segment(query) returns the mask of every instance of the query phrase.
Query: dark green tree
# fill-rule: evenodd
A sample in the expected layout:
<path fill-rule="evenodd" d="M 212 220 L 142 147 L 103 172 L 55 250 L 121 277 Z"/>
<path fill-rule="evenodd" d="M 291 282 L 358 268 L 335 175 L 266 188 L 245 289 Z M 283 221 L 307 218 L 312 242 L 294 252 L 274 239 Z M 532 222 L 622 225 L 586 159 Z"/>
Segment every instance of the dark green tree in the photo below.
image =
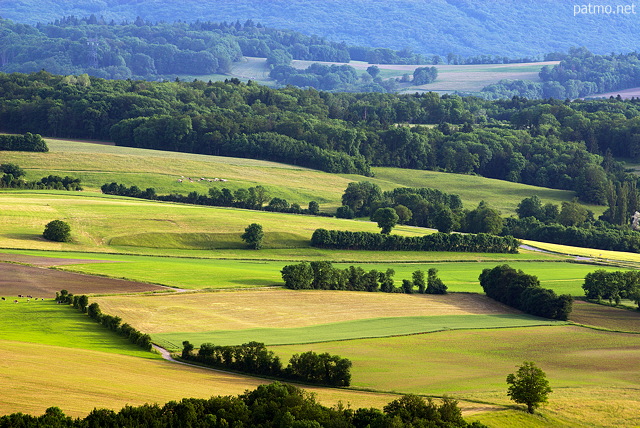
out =
<path fill-rule="evenodd" d="M 396 213 L 395 209 L 386 207 L 388 208 L 380 208 L 372 215 L 371 220 L 376 222 L 381 229 L 382 234 L 388 235 L 398 222 L 399 218 L 398 214 Z"/>
<path fill-rule="evenodd" d="M 545 373 L 532 362 L 525 362 L 519 367 L 517 372 L 508 375 L 506 381 L 509 385 L 507 394 L 511 399 L 517 403 L 525 404 L 529 413 L 533 414 L 535 409 L 542 403 L 548 402 L 548 394 L 552 392 Z"/>
<path fill-rule="evenodd" d="M 438 270 L 435 268 L 430 268 L 428 271 L 426 294 L 447 294 L 447 287 L 437 275 Z"/>
<path fill-rule="evenodd" d="M 52 241 L 61 242 L 69 242 L 71 239 L 70 233 L 72 228 L 65 222 L 61 220 L 53 220 L 46 225 L 43 233 L 43 237 L 48 240 Z"/>
<path fill-rule="evenodd" d="M 319 213 L 319 206 L 318 202 L 314 201 L 310 201 L 308 207 L 308 212 L 311 214 L 315 215 Z"/>
<path fill-rule="evenodd" d="M 262 248 L 262 241 L 264 237 L 263 229 L 261 225 L 256 223 L 252 223 L 247 227 L 241 237 L 247 244 L 248 248 L 257 250 Z"/>

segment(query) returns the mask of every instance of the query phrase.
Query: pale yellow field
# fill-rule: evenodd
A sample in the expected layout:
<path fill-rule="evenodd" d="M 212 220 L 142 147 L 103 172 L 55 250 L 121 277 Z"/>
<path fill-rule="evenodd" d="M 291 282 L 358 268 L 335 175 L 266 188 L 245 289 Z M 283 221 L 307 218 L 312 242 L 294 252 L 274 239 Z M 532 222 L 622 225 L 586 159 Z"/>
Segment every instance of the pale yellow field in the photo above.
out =
<path fill-rule="evenodd" d="M 106 408 L 118 410 L 125 405 L 140 405 L 146 403 L 157 403 L 161 405 L 170 400 L 179 400 L 186 397 L 205 398 L 218 395 L 236 395 L 270 381 L 250 377 L 202 369 L 159 360 L 151 360 L 86 350 L 0 340 L 0 385 L 2 389 L 0 396 L 0 415 L 18 412 L 40 415 L 50 406 L 60 407 L 68 416 L 84 416 L 95 408 Z M 316 393 L 319 401 L 323 404 L 331 406 L 341 402 L 356 407 L 381 407 L 397 397 L 390 394 L 379 394 L 328 388 L 304 387 L 308 391 Z"/>
<path fill-rule="evenodd" d="M 386 317 L 491 314 L 510 314 L 516 312 L 484 296 L 467 294 L 434 295 L 370 293 L 321 290 L 295 291 L 283 289 L 265 289 L 224 292 L 142 296 L 118 296 L 96 297 L 91 300 L 99 303 L 103 312 L 119 316 L 138 329 L 150 334 L 180 331 L 201 331 L 209 329 L 224 330 L 241 330 L 251 328 L 273 328 L 300 327 L 337 322 Z"/>

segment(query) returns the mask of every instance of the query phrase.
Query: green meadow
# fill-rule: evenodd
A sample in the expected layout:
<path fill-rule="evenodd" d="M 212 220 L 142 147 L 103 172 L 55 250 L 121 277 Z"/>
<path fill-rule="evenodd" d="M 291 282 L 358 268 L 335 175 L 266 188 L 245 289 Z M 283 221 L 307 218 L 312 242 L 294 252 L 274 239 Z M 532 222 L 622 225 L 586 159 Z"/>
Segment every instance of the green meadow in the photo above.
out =
<path fill-rule="evenodd" d="M 153 340 L 176 352 L 182 349 L 182 341 L 187 340 L 198 346 L 202 343 L 213 343 L 217 345 L 237 345 L 253 341 L 261 342 L 267 345 L 302 344 L 351 340 L 367 338 L 377 338 L 464 329 L 488 329 L 563 324 L 564 323 L 525 315 L 504 314 L 500 315 L 467 315 L 384 318 L 377 318 L 304 327 L 251 329 L 227 331 L 206 331 L 195 333 L 178 332 L 153 334 Z"/>
<path fill-rule="evenodd" d="M 17 298 L 18 303 L 14 303 L 12 298 L 0 302 L 0 335 L 3 341 L 10 341 L 34 343 L 53 346 L 83 349 L 108 353 L 114 353 L 142 358 L 160 358 L 158 354 L 145 351 L 121 337 L 107 330 L 99 324 L 70 307 L 58 305 L 54 300 L 29 301 L 25 298 Z"/>

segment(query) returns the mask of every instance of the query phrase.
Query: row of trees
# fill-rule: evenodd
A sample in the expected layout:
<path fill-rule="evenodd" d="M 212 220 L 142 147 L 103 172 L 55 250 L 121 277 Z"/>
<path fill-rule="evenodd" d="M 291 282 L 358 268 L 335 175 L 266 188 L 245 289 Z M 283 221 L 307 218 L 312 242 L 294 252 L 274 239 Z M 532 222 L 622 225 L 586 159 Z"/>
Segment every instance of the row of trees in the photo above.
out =
<path fill-rule="evenodd" d="M 312 246 L 323 248 L 359 250 L 392 251 L 441 251 L 464 252 L 513 253 L 517 253 L 520 241 L 510 236 L 500 237 L 483 233 L 475 234 L 457 234 L 437 233 L 420 236 L 407 236 L 379 234 L 368 232 L 358 232 L 318 229 L 313 232 L 311 242 Z"/>
<path fill-rule="evenodd" d="M 249 209 L 299 214 L 304 214 L 324 216 L 329 215 L 320 212 L 320 205 L 315 201 L 311 201 L 306 209 L 301 208 L 297 203 L 290 203 L 285 199 L 276 197 L 270 198 L 269 192 L 262 185 L 246 188 L 239 188 L 233 191 L 227 188 L 220 189 L 216 187 L 209 188 L 208 195 L 203 195 L 194 191 L 185 196 L 180 194 L 157 195 L 154 188 L 148 188 L 144 191 L 134 185 L 129 187 L 113 182 L 101 186 L 102 193 L 108 194 L 146 199 L 211 206 L 234 207 Z"/>
<path fill-rule="evenodd" d="M 615 302 L 617 306 L 622 299 L 628 299 L 634 301 L 640 309 L 640 272 L 634 271 L 607 271 L 600 269 L 586 275 L 582 287 L 585 293 L 586 298 L 600 302 L 603 299 L 608 300 L 610 304 Z"/>
<path fill-rule="evenodd" d="M 572 297 L 568 295 L 557 296 L 553 290 L 542 288 L 536 276 L 526 274 L 521 270 L 517 270 L 505 264 L 497 266 L 491 269 L 484 269 L 479 277 L 480 284 L 488 297 L 532 315 L 561 320 L 567 320 L 572 308 Z"/>
<path fill-rule="evenodd" d="M 406 395 L 392 401 L 381 410 L 373 408 L 353 408 L 341 406 L 326 407 L 318 403 L 314 395 L 292 385 L 275 382 L 235 396 L 214 396 L 208 399 L 185 398 L 179 401 L 172 401 L 163 405 L 145 404 L 137 407 L 127 406 L 118 411 L 106 409 L 95 409 L 83 418 L 73 418 L 66 416 L 58 407 L 49 407 L 41 417 L 18 413 L 0 416 L 0 427 L 48 427 L 71 428 L 98 427 L 120 427 L 139 428 L 152 426 L 159 428 L 195 428 L 241 426 L 262 427 L 273 426 L 347 428 L 384 427 L 406 427 L 427 426 L 435 428 L 485 428 L 483 424 L 476 422 L 469 424 L 464 421 L 456 400 L 445 396 L 439 405 L 430 398 L 425 399 L 415 395 Z"/>
<path fill-rule="evenodd" d="M 48 148 L 45 141 L 42 138 L 40 134 L 32 134 L 28 132 L 23 135 L 0 135 L 0 151 L 17 151 L 40 152 L 48 152 Z"/>
<path fill-rule="evenodd" d="M 280 360 L 273 352 L 268 350 L 263 343 L 255 342 L 232 346 L 225 346 L 203 343 L 195 354 L 194 347 L 189 341 L 184 341 L 181 358 L 188 361 L 193 361 L 210 366 L 223 368 L 253 374 L 294 380 L 308 383 L 339 387 L 350 385 L 351 377 L 350 370 L 352 363 L 348 359 L 326 353 L 320 354 L 311 351 L 300 354 L 294 354 L 291 358 L 287 367 L 283 368 Z"/>
<path fill-rule="evenodd" d="M 40 190 L 47 189 L 74 191 L 79 191 L 83 190 L 80 179 L 68 176 L 63 177 L 51 175 L 44 177 L 37 181 L 27 181 L 21 178 L 25 176 L 25 171 L 16 164 L 7 163 L 5 164 L 0 164 L 0 170 L 3 174 L 0 178 L 0 188 L 36 189 Z"/>
<path fill-rule="evenodd" d="M 122 324 L 122 320 L 120 317 L 108 315 L 102 313 L 98 303 L 89 303 L 89 298 L 85 295 L 75 295 L 64 289 L 56 293 L 56 301 L 61 304 L 69 304 L 83 313 L 85 313 L 92 319 L 105 327 L 130 341 L 132 343 L 148 351 L 152 350 L 152 343 L 151 338 L 148 334 L 144 334 L 127 323 Z"/>
<path fill-rule="evenodd" d="M 413 294 L 415 292 L 423 294 L 446 294 L 448 288 L 437 275 L 437 269 L 433 268 L 429 269 L 426 281 L 424 272 L 420 270 L 413 272 L 411 280 L 403 279 L 401 287 L 395 287 L 393 277 L 396 272 L 392 269 L 388 269 L 384 272 L 378 271 L 374 269 L 367 272 L 360 267 L 351 266 L 345 269 L 334 268 L 329 261 L 315 261 L 309 263 L 305 262 L 298 264 L 284 266 L 281 272 L 286 288 L 297 290 L 306 289 L 340 290 Z"/>

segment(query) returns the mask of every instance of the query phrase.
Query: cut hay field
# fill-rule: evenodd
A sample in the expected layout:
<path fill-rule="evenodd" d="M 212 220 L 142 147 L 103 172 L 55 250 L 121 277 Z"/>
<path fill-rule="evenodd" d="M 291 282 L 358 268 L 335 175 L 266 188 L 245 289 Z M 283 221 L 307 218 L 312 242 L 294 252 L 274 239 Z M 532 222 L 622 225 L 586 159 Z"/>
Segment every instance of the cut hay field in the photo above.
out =
<path fill-rule="evenodd" d="M 0 376 L 4 391 L 0 399 L 0 415 L 18 412 L 40 415 L 50 406 L 60 407 L 68 416 L 85 416 L 96 407 L 118 410 L 126 405 L 159 404 L 188 397 L 207 398 L 216 395 L 237 395 L 270 381 L 263 379 L 175 364 L 159 359 L 149 359 L 83 349 L 76 349 L 40 344 L 0 340 Z M 327 406 L 335 405 L 339 402 L 356 407 L 381 407 L 398 397 L 392 394 L 355 391 L 305 386 L 305 389 L 316 394 L 318 401 Z"/>
<path fill-rule="evenodd" d="M 640 335 L 602 332 L 574 326 L 556 326 L 485 330 L 451 331 L 401 337 L 312 344 L 314 352 L 327 352 L 349 358 L 355 362 L 352 371 L 354 387 L 389 391 L 436 394 L 449 394 L 461 399 L 506 406 L 511 406 L 505 391 L 505 377 L 524 361 L 533 361 L 544 370 L 555 392 L 551 394 L 549 404 L 542 409 L 542 414 L 570 419 L 568 426 L 584 426 L 587 420 L 595 426 L 635 426 L 640 423 L 640 399 L 637 394 L 640 377 L 637 368 L 640 364 Z M 283 358 L 309 349 L 310 345 L 273 346 L 276 353 Z M 512 422 L 493 426 L 514 426 Z M 567 426 L 549 422 L 546 426 Z"/>
<path fill-rule="evenodd" d="M 327 291 L 295 291 L 279 289 L 275 290 L 204 293 L 157 296 L 110 296 L 91 298 L 98 303 L 104 312 L 122 317 L 135 327 L 152 335 L 154 340 L 173 351 L 181 349 L 181 343 L 186 339 L 197 345 L 206 342 L 229 345 L 245 343 L 254 340 L 267 344 L 306 343 L 422 333 L 431 331 L 478 328 L 496 328 L 539 325 L 555 325 L 557 322 L 524 315 L 483 296 L 475 294 L 454 294 L 439 296 Z"/>
<path fill-rule="evenodd" d="M 559 204 L 563 201 L 569 201 L 575 196 L 574 192 L 543 188 L 467 175 L 393 168 L 373 168 L 376 177 L 342 174 L 332 174 L 278 163 L 248 159 L 201 155 L 132 148 L 84 142 L 46 138 L 50 151 L 45 153 L 3 152 L 3 162 L 17 163 L 26 171 L 28 180 L 37 180 L 46 175 L 69 175 L 80 178 L 88 192 L 99 192 L 99 187 L 106 183 L 117 182 L 129 186 L 136 185 L 141 188 L 154 187 L 159 194 L 178 193 L 187 194 L 192 191 L 205 195 L 211 187 L 226 187 L 232 190 L 259 185 L 264 186 L 273 197 L 280 197 L 299 204 L 305 208 L 311 199 L 319 202 L 322 210 L 333 212 L 341 203 L 341 196 L 350 181 L 372 181 L 386 191 L 398 187 L 431 187 L 445 192 L 459 195 L 467 208 L 473 208 L 483 199 L 506 215 L 515 214 L 515 208 L 521 199 L 537 195 L 545 202 Z M 199 178 L 218 178 L 230 180 L 222 183 L 198 181 Z M 602 213 L 604 207 L 588 206 L 597 215 Z M 183 176 L 197 179 L 192 183 L 185 179 L 181 184 L 177 180 Z"/>

